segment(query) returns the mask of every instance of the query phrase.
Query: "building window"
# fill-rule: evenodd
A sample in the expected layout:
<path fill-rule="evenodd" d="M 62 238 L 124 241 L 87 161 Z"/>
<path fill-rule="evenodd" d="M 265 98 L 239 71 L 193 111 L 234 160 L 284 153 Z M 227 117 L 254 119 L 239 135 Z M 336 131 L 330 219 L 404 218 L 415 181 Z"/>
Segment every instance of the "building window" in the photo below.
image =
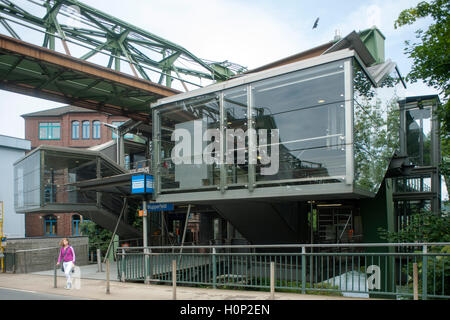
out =
<path fill-rule="evenodd" d="M 75 236 L 79 236 L 81 234 L 80 229 L 80 225 L 81 219 L 80 215 L 73 215 L 72 218 L 72 235 Z"/>
<path fill-rule="evenodd" d="M 113 126 L 118 127 L 124 123 L 126 121 L 113 121 L 112 124 Z M 134 138 L 133 134 L 127 134 L 123 137 L 126 139 L 130 139 L 132 140 Z M 113 129 L 112 137 L 113 139 L 117 139 L 117 136 L 114 130 Z"/>
<path fill-rule="evenodd" d="M 61 130 L 60 123 L 58 122 L 46 122 L 44 123 L 39 123 L 39 139 L 44 140 L 59 140 L 61 136 Z"/>
<path fill-rule="evenodd" d="M 79 139 L 80 137 L 80 125 L 79 121 L 72 121 L 72 139 Z"/>
<path fill-rule="evenodd" d="M 57 217 L 53 215 L 47 215 L 49 216 L 45 216 L 45 221 L 44 219 L 45 227 L 45 235 L 48 236 L 53 236 L 57 235 Z"/>
<path fill-rule="evenodd" d="M 93 121 L 93 131 L 92 135 L 93 139 L 100 139 L 101 137 L 101 122 L 99 121 Z"/>
<path fill-rule="evenodd" d="M 89 139 L 90 137 L 90 122 L 88 121 L 83 121 L 82 124 L 83 135 L 83 139 Z"/>

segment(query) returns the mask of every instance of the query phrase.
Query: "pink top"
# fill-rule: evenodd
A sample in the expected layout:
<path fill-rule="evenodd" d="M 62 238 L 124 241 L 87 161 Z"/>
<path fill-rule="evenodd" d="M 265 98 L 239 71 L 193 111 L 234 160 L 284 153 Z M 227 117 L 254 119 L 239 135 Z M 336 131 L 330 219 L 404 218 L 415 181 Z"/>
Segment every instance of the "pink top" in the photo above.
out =
<path fill-rule="evenodd" d="M 75 253 L 72 247 L 70 246 L 67 248 L 67 253 L 64 255 L 65 251 L 66 253 L 66 249 L 63 247 L 61 247 L 60 253 L 58 261 L 58 263 L 60 263 L 63 256 L 65 257 L 63 262 L 66 262 L 71 261 L 75 262 Z"/>

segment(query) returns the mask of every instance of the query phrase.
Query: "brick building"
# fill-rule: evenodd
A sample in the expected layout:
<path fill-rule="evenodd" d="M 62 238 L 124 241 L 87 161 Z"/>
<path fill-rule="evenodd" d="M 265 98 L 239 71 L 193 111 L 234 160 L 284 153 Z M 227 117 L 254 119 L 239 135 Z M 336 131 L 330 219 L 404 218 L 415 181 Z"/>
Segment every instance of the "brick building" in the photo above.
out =
<path fill-rule="evenodd" d="M 73 106 L 66 106 L 22 115 L 25 121 L 25 139 L 31 141 L 31 151 L 41 145 L 46 145 L 79 148 L 88 148 L 106 143 L 116 137 L 111 129 L 104 125 L 104 123 L 111 124 L 115 126 L 119 125 L 129 119 L 121 116 L 116 116 L 108 114 Z M 25 237 L 56 236 L 75 236 L 80 234 L 79 224 L 83 219 L 81 215 L 75 212 L 69 213 L 48 214 L 34 213 L 25 215 Z"/>
<path fill-rule="evenodd" d="M 73 106 L 66 106 L 22 115 L 25 120 L 25 139 L 29 140 L 33 149 L 41 145 L 48 145 L 81 148 L 87 148 L 108 142 L 115 137 L 110 128 L 106 127 L 103 123 L 108 123 L 114 125 L 118 125 L 129 119 L 121 116 L 116 116 L 108 114 Z"/>

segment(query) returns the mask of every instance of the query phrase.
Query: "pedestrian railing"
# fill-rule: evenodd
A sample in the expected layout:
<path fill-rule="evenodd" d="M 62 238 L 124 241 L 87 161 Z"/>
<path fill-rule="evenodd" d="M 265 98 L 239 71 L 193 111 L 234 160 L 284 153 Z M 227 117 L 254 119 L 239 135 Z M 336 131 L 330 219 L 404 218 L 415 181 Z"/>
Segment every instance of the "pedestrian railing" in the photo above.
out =
<path fill-rule="evenodd" d="M 178 285 L 202 286 L 231 289 L 270 290 L 270 263 L 275 262 L 275 290 L 279 291 L 312 294 L 341 295 L 359 297 L 375 297 L 401 299 L 412 299 L 416 288 L 416 296 L 422 299 L 450 299 L 450 243 L 430 243 L 422 244 L 410 243 L 408 244 L 364 244 L 302 245 L 242 246 L 149 247 L 119 248 L 117 252 L 118 277 L 122 281 L 144 281 L 148 283 L 173 284 L 172 262 L 176 261 L 176 281 Z"/>

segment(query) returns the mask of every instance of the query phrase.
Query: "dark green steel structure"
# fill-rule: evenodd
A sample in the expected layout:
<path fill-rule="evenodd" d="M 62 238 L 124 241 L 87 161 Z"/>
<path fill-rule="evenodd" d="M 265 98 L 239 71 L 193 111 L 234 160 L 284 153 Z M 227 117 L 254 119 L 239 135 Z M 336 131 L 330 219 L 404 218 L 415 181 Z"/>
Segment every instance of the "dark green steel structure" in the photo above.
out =
<path fill-rule="evenodd" d="M 187 91 L 193 88 L 202 86 L 201 80 L 218 81 L 226 80 L 238 73 L 245 71 L 244 67 L 226 61 L 220 63 L 200 59 L 184 48 L 167 40 L 93 8 L 75 0 L 32 0 L 18 2 L 7 0 L 0 0 L 0 31 L 20 40 L 28 41 L 26 37 L 28 32 L 40 33 L 40 37 L 33 36 L 33 40 L 40 38 L 40 43 L 34 43 L 53 50 L 57 50 L 57 39 L 61 41 L 64 52 L 87 61 L 94 61 L 117 71 L 128 71 L 135 76 L 170 87 L 176 83 Z M 101 55 L 105 56 L 101 63 L 97 56 Z"/>

